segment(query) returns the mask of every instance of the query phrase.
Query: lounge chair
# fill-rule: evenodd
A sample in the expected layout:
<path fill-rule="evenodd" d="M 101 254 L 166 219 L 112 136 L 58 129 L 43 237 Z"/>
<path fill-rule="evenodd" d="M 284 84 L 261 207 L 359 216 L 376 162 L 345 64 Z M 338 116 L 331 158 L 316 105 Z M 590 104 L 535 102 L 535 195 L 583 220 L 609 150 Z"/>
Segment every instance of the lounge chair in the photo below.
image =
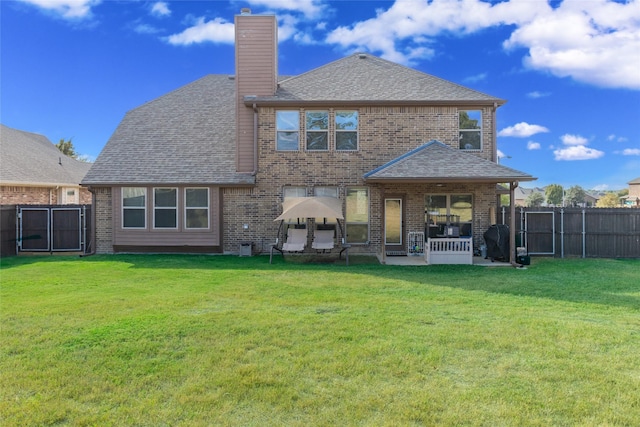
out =
<path fill-rule="evenodd" d="M 307 240 L 307 229 L 301 229 L 289 228 L 287 232 L 287 240 L 282 246 L 282 251 L 293 252 L 302 252 L 306 246 Z"/>
<path fill-rule="evenodd" d="M 318 250 L 330 250 L 334 248 L 334 230 L 314 230 L 314 238 L 312 244 L 312 248 Z"/>

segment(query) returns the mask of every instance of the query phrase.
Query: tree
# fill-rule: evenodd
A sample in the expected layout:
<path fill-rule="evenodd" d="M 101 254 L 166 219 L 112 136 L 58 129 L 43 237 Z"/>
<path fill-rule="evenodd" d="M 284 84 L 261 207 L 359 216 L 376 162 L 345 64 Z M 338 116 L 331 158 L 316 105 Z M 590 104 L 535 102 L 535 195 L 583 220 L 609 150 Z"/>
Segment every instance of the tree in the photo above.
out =
<path fill-rule="evenodd" d="M 70 139 L 66 141 L 64 139 L 60 139 L 60 140 L 56 145 L 56 146 L 61 152 L 67 156 L 72 158 L 77 159 L 78 155 L 74 147 L 71 139 Z"/>
<path fill-rule="evenodd" d="M 544 202 L 544 197 L 541 193 L 537 192 L 532 192 L 527 198 L 525 202 L 528 207 L 540 207 Z"/>
<path fill-rule="evenodd" d="M 586 194 L 585 190 L 579 186 L 571 186 L 567 191 L 566 195 L 566 199 L 569 204 L 574 207 L 580 204 L 584 203 L 585 198 Z"/>
<path fill-rule="evenodd" d="M 563 200 L 563 187 L 557 184 L 550 184 L 545 189 L 545 196 L 548 204 L 553 205 L 561 205 Z"/>
<path fill-rule="evenodd" d="M 607 208 L 616 207 L 620 206 L 619 198 L 617 194 L 613 192 L 609 192 L 600 198 L 596 203 L 596 207 Z"/>

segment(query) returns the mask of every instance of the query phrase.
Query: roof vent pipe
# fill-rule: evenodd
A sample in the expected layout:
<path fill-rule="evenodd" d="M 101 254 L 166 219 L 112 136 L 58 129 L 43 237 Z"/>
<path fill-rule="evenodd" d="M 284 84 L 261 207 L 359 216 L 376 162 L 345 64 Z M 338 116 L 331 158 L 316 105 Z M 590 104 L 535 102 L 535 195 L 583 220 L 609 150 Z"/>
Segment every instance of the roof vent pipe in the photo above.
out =
<path fill-rule="evenodd" d="M 241 11 L 241 15 L 251 15 L 251 9 L 249 8 L 242 8 Z"/>

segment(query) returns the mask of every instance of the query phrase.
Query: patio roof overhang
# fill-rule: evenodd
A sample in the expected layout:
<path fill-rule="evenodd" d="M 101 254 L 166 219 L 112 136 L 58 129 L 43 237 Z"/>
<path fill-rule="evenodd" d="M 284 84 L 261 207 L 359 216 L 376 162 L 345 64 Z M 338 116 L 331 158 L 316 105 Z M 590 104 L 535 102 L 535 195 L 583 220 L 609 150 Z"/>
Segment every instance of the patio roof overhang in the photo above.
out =
<path fill-rule="evenodd" d="M 374 183 L 425 183 L 434 184 L 459 183 L 500 183 L 530 181 L 538 179 L 523 172 L 497 164 L 468 152 L 454 149 L 438 141 L 431 141 L 363 175 L 365 182 Z"/>

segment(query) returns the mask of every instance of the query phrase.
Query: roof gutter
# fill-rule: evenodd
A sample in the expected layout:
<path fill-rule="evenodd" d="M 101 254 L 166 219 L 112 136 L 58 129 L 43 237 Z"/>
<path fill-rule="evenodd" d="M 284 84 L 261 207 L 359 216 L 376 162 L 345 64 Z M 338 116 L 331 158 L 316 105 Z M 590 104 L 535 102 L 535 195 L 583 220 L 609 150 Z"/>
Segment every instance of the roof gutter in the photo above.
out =
<path fill-rule="evenodd" d="M 458 107 L 462 105 L 466 107 L 483 106 L 501 106 L 508 101 L 500 99 L 478 100 L 453 100 L 449 101 L 427 100 L 338 100 L 313 100 L 311 101 L 291 99 L 282 99 L 245 97 L 244 102 L 246 106 L 250 107 L 254 105 L 265 107 L 299 107 L 303 106 L 324 107 L 333 107 L 340 106 L 344 107 L 351 106 L 355 107 L 360 106 L 454 106 Z"/>

